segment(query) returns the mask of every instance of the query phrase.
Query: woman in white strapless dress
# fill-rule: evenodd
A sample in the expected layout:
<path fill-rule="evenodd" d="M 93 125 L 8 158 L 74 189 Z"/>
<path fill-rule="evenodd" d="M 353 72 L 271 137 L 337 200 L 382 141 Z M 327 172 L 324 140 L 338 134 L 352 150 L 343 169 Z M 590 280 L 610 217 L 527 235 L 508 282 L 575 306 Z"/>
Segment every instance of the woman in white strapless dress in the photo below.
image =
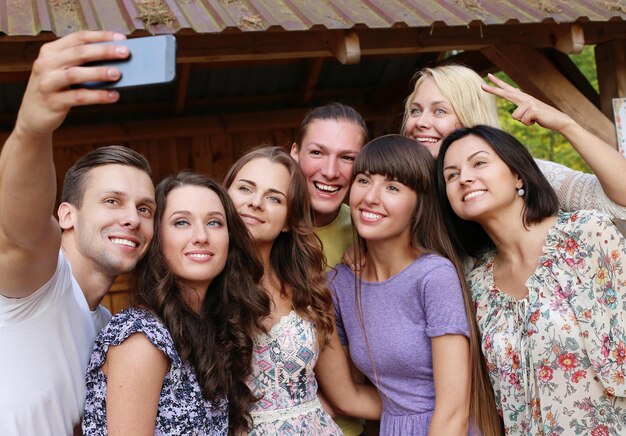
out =
<path fill-rule="evenodd" d="M 265 272 L 262 283 L 272 302 L 271 314 L 263 323 L 267 331 L 259 333 L 255 341 L 252 374 L 247 385 L 261 398 L 250 409 L 253 425 L 250 434 L 259 435 L 277 434 L 286 435 L 337 435 L 342 433 L 321 405 L 316 376 L 329 400 L 339 413 L 369 419 L 378 419 L 381 411 L 380 397 L 374 387 L 353 383 L 347 357 L 340 344 L 334 323 L 331 294 L 325 285 L 325 261 L 319 240 L 314 234 L 306 182 L 296 162 L 281 147 L 264 147 L 253 150 L 238 160 L 229 171 L 224 182 L 239 214 L 248 227 L 264 262 Z"/>

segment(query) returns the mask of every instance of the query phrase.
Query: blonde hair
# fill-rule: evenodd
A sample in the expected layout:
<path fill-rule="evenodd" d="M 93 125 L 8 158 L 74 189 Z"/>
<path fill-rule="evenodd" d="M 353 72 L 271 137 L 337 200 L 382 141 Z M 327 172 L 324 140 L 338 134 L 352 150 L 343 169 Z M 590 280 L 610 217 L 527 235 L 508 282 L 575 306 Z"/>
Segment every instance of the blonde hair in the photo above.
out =
<path fill-rule="evenodd" d="M 410 116 L 411 106 L 420 85 L 428 78 L 433 80 L 443 95 L 450 103 L 463 127 L 473 127 L 481 124 L 499 128 L 499 121 L 494 96 L 482 90 L 481 85 L 485 81 L 474 71 L 466 66 L 450 64 L 420 70 L 416 75 L 417 79 L 413 90 L 406 101 L 401 133 L 406 136 L 405 125 Z"/>

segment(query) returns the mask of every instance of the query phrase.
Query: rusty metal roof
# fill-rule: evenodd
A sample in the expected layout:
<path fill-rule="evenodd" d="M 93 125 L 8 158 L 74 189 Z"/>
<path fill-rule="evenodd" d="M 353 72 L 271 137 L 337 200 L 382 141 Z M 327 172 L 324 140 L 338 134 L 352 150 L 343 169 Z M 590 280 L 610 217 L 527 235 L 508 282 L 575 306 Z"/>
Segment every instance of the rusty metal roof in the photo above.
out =
<path fill-rule="evenodd" d="M 434 25 L 462 26 L 480 22 L 486 25 L 494 24 L 593 21 L 626 20 L 626 0 L 0 0 L 0 32 L 9 35 L 37 35 L 42 32 L 50 32 L 59 36 L 81 29 L 111 29 L 127 34 L 145 31 L 156 33 L 175 33 L 185 29 L 200 33 L 218 33 L 226 31 L 262 31 L 269 30 L 302 31 L 314 28 L 334 29 L 408 27 L 428 27 Z"/>

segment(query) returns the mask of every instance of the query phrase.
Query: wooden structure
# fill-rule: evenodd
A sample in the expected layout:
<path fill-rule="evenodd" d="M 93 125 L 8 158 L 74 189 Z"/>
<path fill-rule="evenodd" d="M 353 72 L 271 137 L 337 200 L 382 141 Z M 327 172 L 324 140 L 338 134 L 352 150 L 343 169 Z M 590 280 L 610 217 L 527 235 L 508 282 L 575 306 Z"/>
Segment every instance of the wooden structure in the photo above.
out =
<path fill-rule="evenodd" d="M 3 143 L 13 124 L 29 71 L 41 44 L 74 30 L 105 28 L 120 31 L 132 37 L 158 33 L 174 33 L 177 39 L 177 81 L 172 85 L 124 91 L 121 102 L 113 106 L 76 108 L 55 136 L 55 156 L 60 186 L 63 173 L 79 156 L 94 147 L 119 142 L 146 154 L 153 166 L 156 179 L 187 167 L 219 178 L 246 148 L 263 143 L 290 145 L 304 113 L 313 106 L 335 100 L 355 106 L 365 117 L 374 136 L 398 131 L 404 100 L 410 91 L 410 78 L 421 67 L 445 60 L 466 64 L 481 73 L 504 70 L 522 89 L 570 114 L 574 119 L 610 143 L 617 143 L 612 118 L 611 97 L 626 97 L 626 0 L 510 0 L 506 1 L 470 0 L 102 0 L 95 2 L 84 0 L 0 0 L 0 139 Z M 595 45 L 600 94 L 596 92 L 568 57 L 586 45 Z M 112 293 L 107 302 L 115 311 L 126 304 L 126 295 Z"/>

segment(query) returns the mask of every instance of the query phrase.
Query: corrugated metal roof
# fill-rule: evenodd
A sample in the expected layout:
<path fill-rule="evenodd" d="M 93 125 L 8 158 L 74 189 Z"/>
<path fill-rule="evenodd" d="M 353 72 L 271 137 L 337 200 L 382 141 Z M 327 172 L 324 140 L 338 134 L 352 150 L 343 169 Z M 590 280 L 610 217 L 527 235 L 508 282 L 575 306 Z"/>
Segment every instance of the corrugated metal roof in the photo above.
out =
<path fill-rule="evenodd" d="M 524 23 L 593 21 L 626 20 L 626 0 L 372 0 L 0 0 L 0 31 L 8 35 L 34 35 L 48 31 L 60 36 L 81 29 L 111 29 L 127 34 L 145 30 L 155 33 L 175 33 L 181 30 L 190 30 L 200 33 L 217 33 L 229 30 L 262 31 L 275 28 L 290 31 L 301 31 L 313 28 L 350 29 L 355 27 L 384 28 L 401 26 L 416 27 L 427 27 L 437 23 L 453 26 L 466 25 L 477 21 L 487 24 Z"/>

